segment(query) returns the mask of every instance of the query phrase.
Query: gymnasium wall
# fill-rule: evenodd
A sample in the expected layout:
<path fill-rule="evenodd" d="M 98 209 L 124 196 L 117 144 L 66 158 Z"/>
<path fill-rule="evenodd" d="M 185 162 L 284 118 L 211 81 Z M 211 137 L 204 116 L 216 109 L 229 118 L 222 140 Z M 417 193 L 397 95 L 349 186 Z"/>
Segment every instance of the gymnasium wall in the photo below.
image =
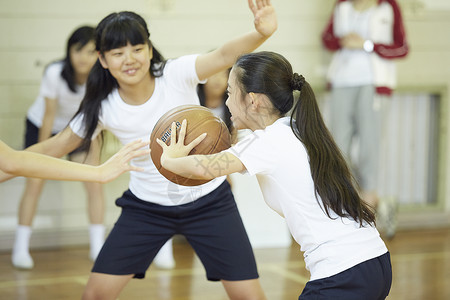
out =
<path fill-rule="evenodd" d="M 23 139 L 25 114 L 38 93 L 40 81 L 45 65 L 54 60 L 63 57 L 67 36 L 78 26 L 84 24 L 94 25 L 110 12 L 125 10 L 136 11 L 148 21 L 153 44 L 168 58 L 185 54 L 210 51 L 228 39 L 252 29 L 252 17 L 245 0 L 188 0 L 139 0 L 117 1 L 18 0 L 12 1 L 0 0 L 0 138 L 14 148 L 21 149 Z M 450 142 L 446 134 L 450 118 L 447 106 L 450 82 L 450 6 L 446 0 L 400 0 L 411 50 L 409 57 L 398 62 L 399 70 L 398 74 L 399 90 L 417 93 L 436 93 L 442 95 L 439 154 L 438 205 L 427 211 L 427 223 L 448 222 L 450 186 L 449 176 L 450 164 L 445 155 L 450 146 Z M 325 84 L 324 75 L 330 56 L 321 48 L 320 35 L 335 2 L 331 0 L 272 0 L 279 17 L 279 31 L 259 49 L 279 52 L 289 59 L 297 72 L 302 73 L 321 95 Z M 41 247 L 87 243 L 87 223 L 85 193 L 80 182 L 47 182 L 39 205 L 32 242 L 32 247 Z M 11 249 L 17 218 L 17 209 L 24 183 L 23 177 L 0 184 L 0 249 Z M 113 201 L 127 186 L 127 174 L 106 185 L 107 203 L 106 224 L 111 227 L 119 212 Z M 105 157 L 116 151 L 120 145 L 110 138 L 105 151 Z M 413 210 L 405 213 L 405 222 L 419 218 L 424 215 L 421 211 Z"/>

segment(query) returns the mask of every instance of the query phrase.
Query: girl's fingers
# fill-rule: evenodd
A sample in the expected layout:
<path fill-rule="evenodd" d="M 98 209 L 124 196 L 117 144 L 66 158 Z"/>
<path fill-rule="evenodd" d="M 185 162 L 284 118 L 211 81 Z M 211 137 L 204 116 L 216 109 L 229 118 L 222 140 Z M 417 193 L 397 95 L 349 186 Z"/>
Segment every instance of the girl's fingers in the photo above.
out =
<path fill-rule="evenodd" d="M 149 141 L 143 142 L 145 141 L 140 140 L 136 140 L 134 141 L 129 143 L 126 147 L 130 148 L 133 151 L 149 145 Z"/>
<path fill-rule="evenodd" d="M 187 146 L 189 150 L 191 150 L 203 141 L 207 134 L 208 133 L 204 133 L 202 134 L 195 139 L 190 143 Z"/>
<path fill-rule="evenodd" d="M 131 159 L 138 157 L 144 156 L 145 155 L 149 155 L 150 153 L 150 149 L 144 149 L 146 150 L 141 150 L 133 151 L 131 155 Z"/>
<path fill-rule="evenodd" d="M 174 121 L 171 126 L 171 136 L 170 145 L 175 144 L 177 139 L 176 127 L 176 123 Z"/>
<path fill-rule="evenodd" d="M 128 171 L 132 171 L 143 172 L 144 170 L 143 168 L 139 167 L 131 166 L 130 164 L 130 167 Z"/>
<path fill-rule="evenodd" d="M 164 150 L 167 146 L 161 139 L 157 138 L 156 141 L 163 149 Z"/>
<path fill-rule="evenodd" d="M 256 12 L 256 8 L 254 4 L 253 0 L 248 0 L 248 5 L 253 14 L 257 13 Z"/>
<path fill-rule="evenodd" d="M 180 144 L 184 145 L 185 135 L 186 134 L 187 122 L 185 118 L 182 122 L 182 123 L 178 139 L 178 143 L 182 143 Z"/>

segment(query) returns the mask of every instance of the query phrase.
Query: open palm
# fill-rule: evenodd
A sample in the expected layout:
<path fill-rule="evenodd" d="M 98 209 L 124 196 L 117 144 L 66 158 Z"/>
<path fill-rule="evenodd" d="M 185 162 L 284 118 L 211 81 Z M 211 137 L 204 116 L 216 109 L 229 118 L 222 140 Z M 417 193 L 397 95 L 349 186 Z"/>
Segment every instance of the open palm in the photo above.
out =
<path fill-rule="evenodd" d="M 254 22 L 255 28 L 258 32 L 264 36 L 270 36 L 276 31 L 277 27 L 277 20 L 275 10 L 271 4 L 269 0 L 256 0 L 254 4 L 254 0 L 248 0 L 248 4 L 254 16 Z"/>

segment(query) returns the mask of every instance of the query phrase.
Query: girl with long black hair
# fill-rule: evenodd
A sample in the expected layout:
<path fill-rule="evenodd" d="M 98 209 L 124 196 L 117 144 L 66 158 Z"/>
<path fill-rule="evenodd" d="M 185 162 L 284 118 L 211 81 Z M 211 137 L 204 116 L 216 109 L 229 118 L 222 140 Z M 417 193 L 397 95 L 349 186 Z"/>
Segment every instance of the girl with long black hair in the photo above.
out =
<path fill-rule="evenodd" d="M 389 253 L 375 226 L 375 216 L 372 208 L 361 199 L 351 173 L 344 158 L 324 123 L 312 89 L 303 76 L 293 72 L 291 65 L 283 56 L 272 52 L 261 52 L 242 55 L 232 68 L 228 82 L 228 98 L 226 102 L 232 114 L 231 118 L 236 129 L 249 129 L 253 132 L 226 151 L 210 155 L 187 155 L 205 137 L 204 133 L 188 145 L 183 145 L 187 121 L 183 121 L 177 142 L 167 144 L 158 140 L 164 151 L 161 157 L 161 164 L 166 169 L 183 176 L 200 179 L 209 179 L 237 172 L 246 172 L 257 177 L 265 202 L 278 213 L 285 218 L 292 236 L 300 245 L 305 258 L 306 267 L 312 276 L 298 299 L 384 299 L 389 293 L 392 277 Z M 294 91 L 300 91 L 298 101 L 294 102 Z M 178 132 L 173 124 L 171 134 Z M 175 141 L 177 136 L 172 136 L 170 141 Z"/>

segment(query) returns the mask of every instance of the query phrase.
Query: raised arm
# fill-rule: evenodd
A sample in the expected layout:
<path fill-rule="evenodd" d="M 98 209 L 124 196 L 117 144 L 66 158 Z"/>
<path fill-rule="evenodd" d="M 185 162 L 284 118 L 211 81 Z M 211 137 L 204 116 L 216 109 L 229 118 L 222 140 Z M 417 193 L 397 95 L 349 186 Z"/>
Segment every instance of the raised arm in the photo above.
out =
<path fill-rule="evenodd" d="M 27 151 L 17 151 L 10 148 L 4 143 L 0 141 L 0 169 L 4 172 L 16 176 L 23 176 L 57 180 L 80 181 L 91 181 L 104 183 L 113 180 L 123 173 L 129 171 L 142 171 L 142 169 L 129 165 L 129 161 L 136 157 L 150 154 L 148 149 L 142 150 L 142 147 L 147 146 L 148 142 L 137 141 L 129 143 L 107 161 L 100 166 L 93 166 L 81 164 Z"/>
<path fill-rule="evenodd" d="M 216 154 L 206 155 L 188 155 L 190 151 L 202 141 L 206 137 L 206 133 L 199 136 L 188 145 L 184 145 L 187 122 L 184 120 L 181 127 L 178 140 L 177 142 L 172 142 L 177 140 L 176 126 L 175 123 L 172 124 L 170 145 L 167 145 L 159 139 L 157 141 L 159 145 L 163 148 L 163 153 L 161 157 L 161 165 L 166 169 L 181 176 L 188 177 L 195 179 L 211 179 L 222 176 L 245 170 L 245 167 L 239 159 L 231 153 L 224 151 Z"/>
<path fill-rule="evenodd" d="M 203 80 L 220 71 L 228 68 L 232 66 L 238 57 L 242 54 L 251 52 L 257 48 L 267 40 L 277 29 L 277 20 L 275 11 L 269 0 L 248 0 L 248 5 L 254 16 L 254 21 L 255 31 L 249 33 L 229 41 L 213 51 L 199 56 L 196 62 L 196 69 L 198 77 Z"/>

